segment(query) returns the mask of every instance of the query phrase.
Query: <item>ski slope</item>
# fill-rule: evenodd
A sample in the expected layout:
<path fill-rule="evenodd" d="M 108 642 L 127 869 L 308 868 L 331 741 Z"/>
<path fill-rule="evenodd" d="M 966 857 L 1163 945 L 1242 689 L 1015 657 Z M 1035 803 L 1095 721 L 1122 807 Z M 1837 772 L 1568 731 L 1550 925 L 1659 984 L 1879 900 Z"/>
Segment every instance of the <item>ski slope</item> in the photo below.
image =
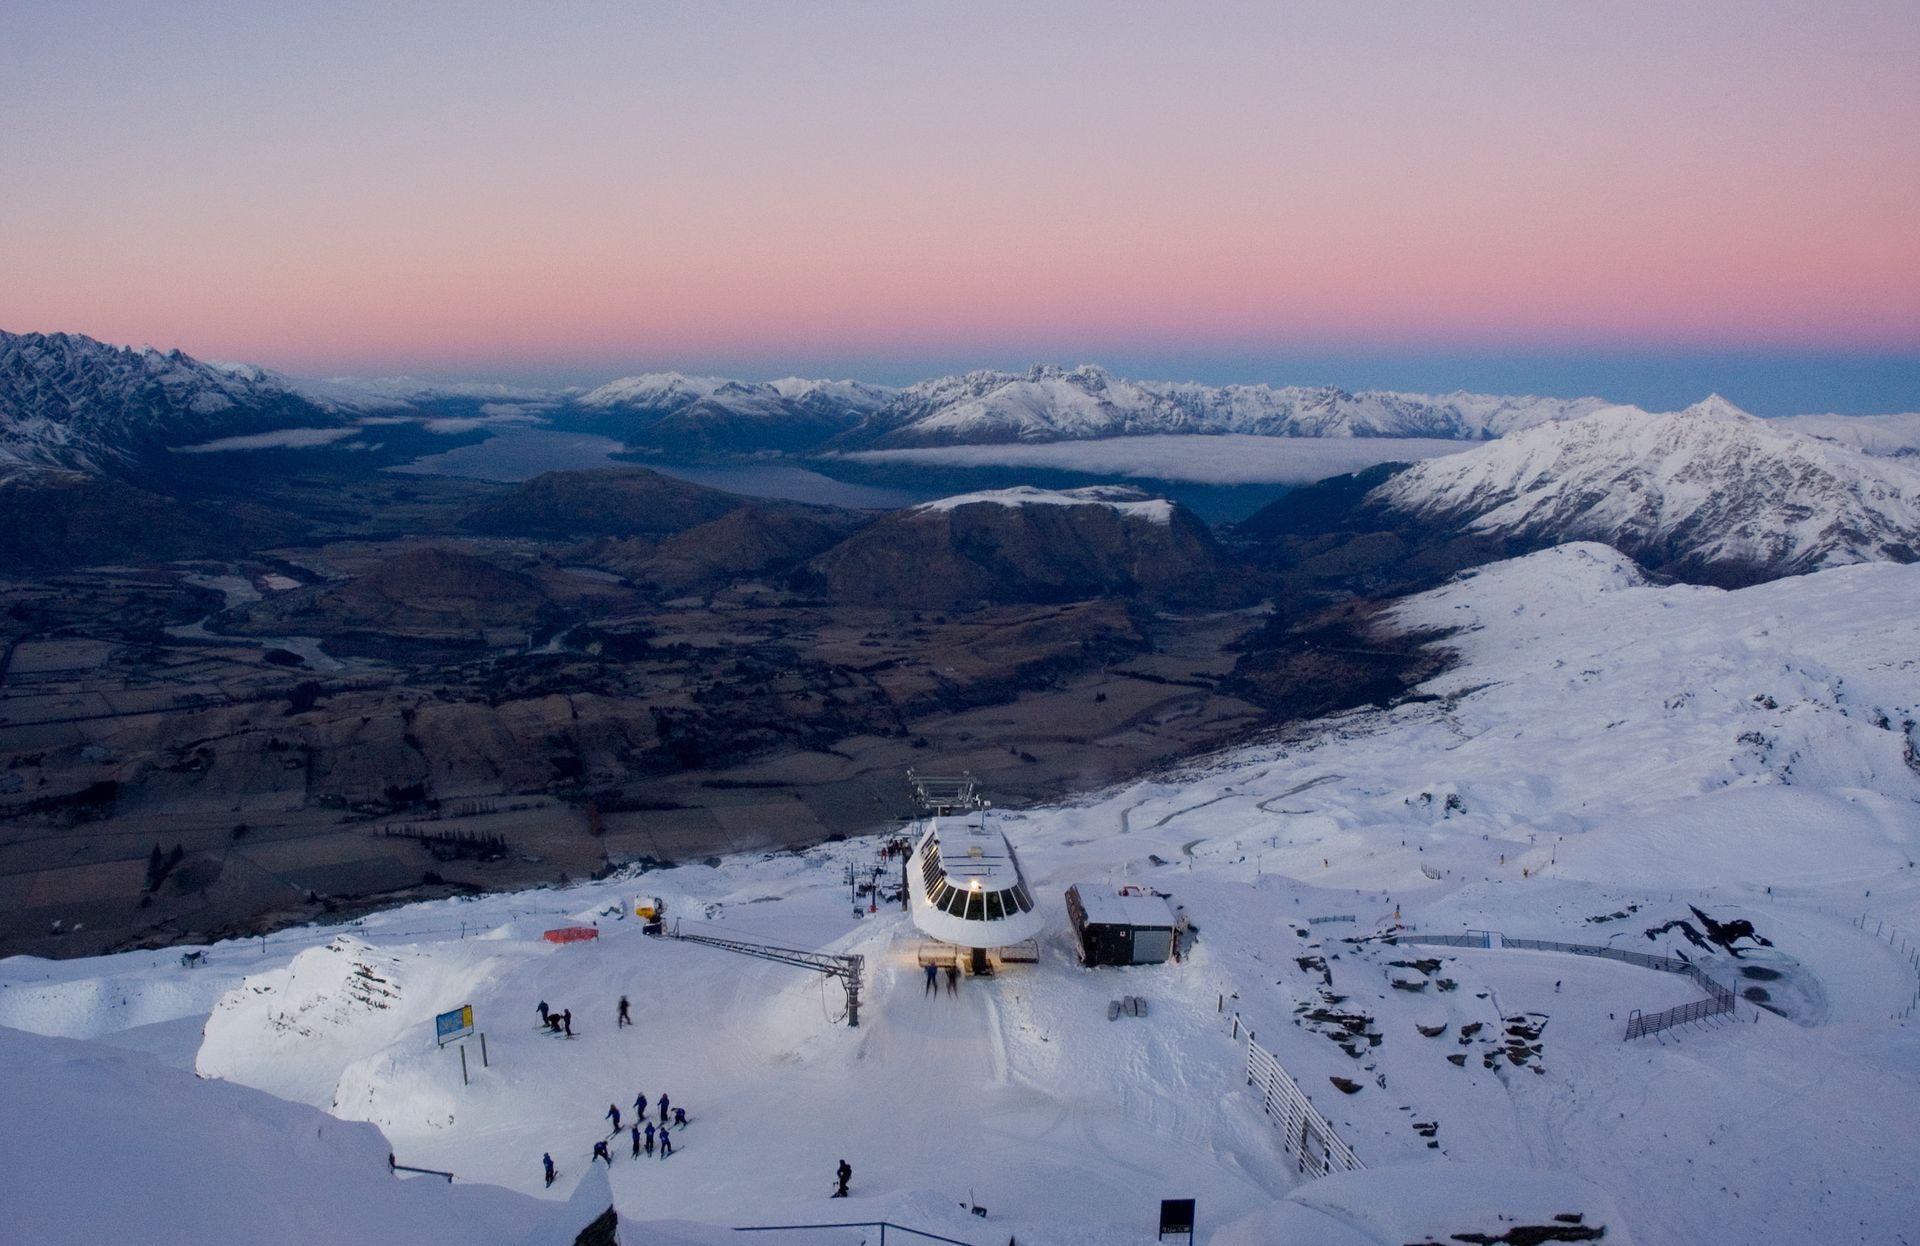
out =
<path fill-rule="evenodd" d="M 376 1142 L 312 1172 L 275 1170 L 308 1197 L 360 1184 L 464 1196 L 475 1182 L 542 1207 L 581 1193 L 608 1106 L 666 1092 L 691 1116 L 671 1159 L 630 1159 L 624 1133 L 599 1174 L 631 1240 L 698 1241 L 706 1226 L 885 1219 L 983 1245 L 1151 1242 L 1160 1198 L 1195 1197 L 1203 1242 L 1404 1243 L 1580 1217 L 1612 1243 L 1897 1242 L 1920 1214 L 1909 1171 L 1920 1133 L 1920 1054 L 1912 1019 L 1920 795 L 1914 719 L 1920 698 L 1920 568 L 1876 563 L 1731 591 L 1652 584 L 1612 549 L 1577 544 L 1485 569 L 1399 606 L 1397 621 L 1456 651 L 1459 661 L 1403 706 L 1345 716 L 1059 807 L 999 814 L 1051 920 L 1038 961 L 927 996 L 907 915 L 850 903 L 845 869 L 875 864 L 878 840 L 856 840 L 549 890 L 413 906 L 351 924 L 214 946 L 204 968 L 183 968 L 176 951 L 0 964 L 0 1024 L 83 1042 L 3 1035 L 11 1085 L 89 1057 L 131 1070 L 126 1096 L 246 1095 L 324 1129 L 379 1131 L 402 1163 L 455 1171 L 457 1183 L 392 1181 Z M 1182 964 L 1087 971 L 1073 964 L 1061 893 L 1071 883 L 1150 885 L 1171 895 L 1199 929 Z M 1612 961 L 1537 951 L 1386 944 L 1382 934 L 1472 930 L 1688 956 L 1743 996 L 1732 1019 L 1624 1043 L 1624 1019 L 1699 998 L 1691 980 Z M 1279 1059 L 1367 1168 L 1306 1183 L 1245 1083 L 1245 1029 Z M 658 894 L 683 928 L 866 957 L 860 1028 L 847 1027 L 838 983 L 806 971 L 642 934 L 631 901 Z M 149 1116 L 112 1181 L 151 1182 L 156 1155 L 222 1147 L 218 1127 L 176 1127 Z M 73 1200 L 0 1164 L 0 1199 L 58 1224 Z M 488 1044 L 465 1043 L 471 1084 L 461 1085 L 458 1048 L 434 1045 L 432 1015 L 469 1002 Z M 1698 946 L 1670 922 L 1702 924 L 1694 909 L 1721 923 L 1745 918 L 1770 945 Z M 350 1195 L 366 1212 L 328 1240 L 393 1240 L 384 1204 Z M 37 1115 L 83 1135 L 56 1077 Z M 509 1242 L 537 1230 L 516 1211 L 466 1241 Z M 539 937 L 557 923 L 596 923 L 600 938 L 562 947 Z M 574 1013 L 571 1041 L 536 1028 L 541 1001 Z M 1515 1017 L 1537 1035 L 1523 1064 L 1503 1055 Z M 145 1234 L 156 1211 L 129 1203 L 117 1235 Z M 1145 996 L 1149 1015 L 1106 1020 L 1109 1000 Z M 827 1200 L 840 1158 L 854 1166 L 851 1199 Z M 615 1000 L 625 994 L 639 1024 L 615 1029 Z M 543 1150 L 563 1171 L 550 1191 L 539 1178 Z M 769 1242 L 862 1240 L 844 1231 Z M 35 1145 L 16 1126 L 9 1154 Z"/>

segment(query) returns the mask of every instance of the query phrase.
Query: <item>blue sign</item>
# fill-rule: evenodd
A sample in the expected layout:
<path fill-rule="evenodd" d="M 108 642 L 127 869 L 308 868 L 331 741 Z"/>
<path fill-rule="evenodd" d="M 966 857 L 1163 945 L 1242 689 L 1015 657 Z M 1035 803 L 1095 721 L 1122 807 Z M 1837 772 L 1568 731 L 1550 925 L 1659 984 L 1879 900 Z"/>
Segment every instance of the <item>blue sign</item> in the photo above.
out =
<path fill-rule="evenodd" d="M 457 1009 L 437 1015 L 435 1020 L 437 1042 L 442 1045 L 449 1041 L 474 1033 L 473 1010 L 472 1005 L 466 1005 Z"/>

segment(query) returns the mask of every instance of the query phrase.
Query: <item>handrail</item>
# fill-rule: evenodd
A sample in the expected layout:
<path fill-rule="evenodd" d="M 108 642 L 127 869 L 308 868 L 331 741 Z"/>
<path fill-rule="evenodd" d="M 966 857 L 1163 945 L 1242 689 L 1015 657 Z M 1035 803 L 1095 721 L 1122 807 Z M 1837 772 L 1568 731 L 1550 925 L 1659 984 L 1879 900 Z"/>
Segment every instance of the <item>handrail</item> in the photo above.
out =
<path fill-rule="evenodd" d="M 450 1172 L 405 1165 L 396 1164 L 390 1165 L 391 1171 L 416 1173 L 443 1177 L 451 1184 L 454 1180 L 454 1175 Z"/>
<path fill-rule="evenodd" d="M 737 1232 L 792 1231 L 843 1228 L 879 1228 L 881 1232 L 881 1242 L 884 1246 L 886 1229 L 890 1228 L 951 1246 L 972 1246 L 969 1243 L 886 1221 L 871 1222 L 855 1222 L 754 1226 L 737 1226 L 732 1230 Z"/>

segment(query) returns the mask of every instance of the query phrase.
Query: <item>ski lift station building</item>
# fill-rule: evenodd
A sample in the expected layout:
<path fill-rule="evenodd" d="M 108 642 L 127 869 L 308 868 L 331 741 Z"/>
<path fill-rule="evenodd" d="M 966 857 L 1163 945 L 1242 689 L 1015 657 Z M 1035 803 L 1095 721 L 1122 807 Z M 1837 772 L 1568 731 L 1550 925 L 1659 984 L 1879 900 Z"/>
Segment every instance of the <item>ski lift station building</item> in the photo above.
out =
<path fill-rule="evenodd" d="M 1086 966 L 1155 964 L 1167 961 L 1172 954 L 1177 920 L 1165 897 L 1134 887 L 1119 890 L 1101 884 L 1081 883 L 1067 888 L 1066 904 L 1081 963 Z"/>
<path fill-rule="evenodd" d="M 908 772 L 923 814 L 916 824 L 912 854 L 906 871 L 912 920 L 921 931 L 936 940 L 970 951 L 973 972 L 989 972 L 987 950 L 1015 946 L 1038 936 L 1044 924 L 1013 849 L 1003 834 L 987 825 L 988 805 L 979 798 L 971 776 L 949 779 L 916 776 Z"/>

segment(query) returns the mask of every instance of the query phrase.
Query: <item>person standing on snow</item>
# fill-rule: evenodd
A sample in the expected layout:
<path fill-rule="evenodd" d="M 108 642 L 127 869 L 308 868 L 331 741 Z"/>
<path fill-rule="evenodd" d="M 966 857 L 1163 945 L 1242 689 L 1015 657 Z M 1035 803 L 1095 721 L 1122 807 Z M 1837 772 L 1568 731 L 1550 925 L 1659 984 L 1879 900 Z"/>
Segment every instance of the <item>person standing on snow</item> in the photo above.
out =
<path fill-rule="evenodd" d="M 605 1140 L 601 1140 L 594 1143 L 592 1158 L 605 1160 L 609 1168 L 611 1167 L 611 1157 Z"/>
<path fill-rule="evenodd" d="M 637 1123 L 630 1127 L 632 1149 L 631 1154 L 633 1158 L 638 1158 L 641 1154 L 641 1128 Z"/>
<path fill-rule="evenodd" d="M 687 1124 L 687 1119 L 683 1108 L 675 1107 L 673 1110 L 673 1126 L 677 1128 L 682 1128 Z"/>
<path fill-rule="evenodd" d="M 630 1006 L 628 998 L 624 995 L 618 1000 L 617 1024 L 616 1029 L 633 1024 L 629 1013 Z"/>
<path fill-rule="evenodd" d="M 644 1120 L 647 1115 L 649 1100 L 643 1093 L 638 1093 L 634 1101 L 634 1107 L 636 1119 Z"/>
<path fill-rule="evenodd" d="M 945 969 L 947 990 L 948 995 L 957 994 L 957 983 L 959 975 L 958 964 L 949 964 Z"/>
<path fill-rule="evenodd" d="M 925 967 L 925 988 L 923 992 L 923 997 L 927 994 L 937 994 L 938 990 L 937 982 L 938 972 L 938 965 L 930 964 Z"/>
<path fill-rule="evenodd" d="M 669 1130 L 663 1127 L 659 1130 L 658 1136 L 660 1147 L 660 1156 L 663 1160 L 672 1153 L 672 1145 Z"/>
<path fill-rule="evenodd" d="M 663 1093 L 660 1097 L 658 1102 L 660 1117 L 660 1122 L 663 1128 L 668 1123 L 669 1117 L 669 1098 L 667 1094 Z"/>
<path fill-rule="evenodd" d="M 852 1172 L 851 1166 L 843 1157 L 839 1162 L 836 1174 L 838 1182 L 837 1188 L 831 1197 L 840 1198 L 848 1197 L 848 1188 Z"/>
<path fill-rule="evenodd" d="M 542 1160 L 546 1187 L 551 1187 L 556 1177 L 556 1169 L 550 1153 L 543 1153 Z"/>
<path fill-rule="evenodd" d="M 621 1114 L 617 1104 L 611 1104 L 604 1118 L 612 1121 L 612 1132 L 617 1133 L 621 1127 Z"/>
<path fill-rule="evenodd" d="M 655 1144 L 655 1126 L 649 1121 L 645 1126 L 644 1141 L 644 1150 L 649 1157 L 653 1156 Z"/>
<path fill-rule="evenodd" d="M 537 1004 L 537 1010 L 541 1019 L 541 1026 L 546 1027 L 549 1023 L 549 1005 L 543 1000 Z"/>
<path fill-rule="evenodd" d="M 562 1011 L 562 1018 L 563 1030 L 566 1037 L 573 1037 L 573 1032 L 571 1029 L 571 1016 L 570 1009 Z"/>

